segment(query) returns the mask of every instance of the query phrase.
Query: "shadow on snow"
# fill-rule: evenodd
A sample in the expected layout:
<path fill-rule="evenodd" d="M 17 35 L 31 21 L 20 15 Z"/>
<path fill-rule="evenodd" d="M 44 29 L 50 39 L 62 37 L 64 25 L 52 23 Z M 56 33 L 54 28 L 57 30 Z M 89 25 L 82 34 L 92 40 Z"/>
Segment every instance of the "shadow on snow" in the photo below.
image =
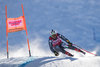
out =
<path fill-rule="evenodd" d="M 29 64 L 32 64 L 32 67 L 39 67 L 42 65 L 46 64 L 47 63 L 59 60 L 68 59 L 72 61 L 77 60 L 77 58 L 66 57 L 64 58 L 51 57 L 42 57 L 44 58 L 32 59 L 28 61 L 27 61 L 19 66 L 20 67 L 24 67 Z M 33 58 L 34 58 L 34 57 L 33 56 Z M 33 66 L 33 65 L 34 65 L 35 66 Z"/>

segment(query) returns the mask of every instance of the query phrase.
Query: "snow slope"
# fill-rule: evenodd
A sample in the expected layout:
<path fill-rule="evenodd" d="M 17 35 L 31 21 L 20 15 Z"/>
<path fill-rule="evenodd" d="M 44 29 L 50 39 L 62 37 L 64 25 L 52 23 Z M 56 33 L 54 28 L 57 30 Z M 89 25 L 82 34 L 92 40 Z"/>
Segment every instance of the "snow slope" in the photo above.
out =
<path fill-rule="evenodd" d="M 49 33 L 52 28 L 62 34 L 70 40 L 71 42 L 76 44 L 83 48 L 92 52 L 95 51 L 96 54 L 100 55 L 100 13 L 100 0 L 0 0 L 0 42 L 0 67 L 90 67 L 100 67 L 100 57 L 87 56 L 85 57 L 78 57 L 78 59 L 74 58 L 70 58 L 66 57 L 67 58 L 57 57 L 53 57 L 52 54 L 49 49 L 48 42 Z M 26 35 L 24 31 L 13 33 L 9 34 L 9 38 L 8 36 L 9 42 L 9 53 L 10 57 L 9 59 L 2 59 L 6 57 L 6 26 L 5 9 L 5 5 L 7 5 L 8 9 L 8 17 L 18 17 L 23 14 L 22 13 L 21 8 L 21 4 L 23 4 L 25 12 L 25 15 L 28 32 L 29 35 L 28 36 L 30 41 L 31 51 L 33 57 L 29 58 L 24 56 L 28 56 L 28 53 L 26 39 L 25 37 Z M 21 58 L 16 58 L 16 57 L 20 57 Z M 14 57 L 15 58 L 10 58 L 12 57 Z"/>
<path fill-rule="evenodd" d="M 63 58 L 59 57 L 55 57 L 51 56 L 52 57 L 47 56 L 43 57 L 33 57 L 35 56 L 32 57 L 28 58 L 30 57 L 21 58 L 23 57 L 17 58 L 3 59 L 0 60 L 0 67 L 100 67 L 100 57 L 98 56 L 92 57 L 94 56 L 90 57 L 83 57 L 73 58 L 67 57 Z"/>

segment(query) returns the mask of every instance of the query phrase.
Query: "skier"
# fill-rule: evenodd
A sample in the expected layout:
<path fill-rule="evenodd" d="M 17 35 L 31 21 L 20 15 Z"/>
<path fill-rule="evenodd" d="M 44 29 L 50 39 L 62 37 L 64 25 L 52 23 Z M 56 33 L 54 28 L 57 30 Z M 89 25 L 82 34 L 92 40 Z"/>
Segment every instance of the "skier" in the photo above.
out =
<path fill-rule="evenodd" d="M 50 50 L 56 55 L 54 56 L 58 56 L 60 51 L 61 53 L 62 51 L 62 53 L 67 55 L 71 57 L 75 56 L 65 50 L 63 49 L 67 48 L 63 46 L 67 46 L 68 46 L 68 48 L 82 53 L 84 54 L 86 53 L 72 45 L 72 43 L 66 38 L 62 35 L 58 33 L 56 33 L 53 29 L 50 34 L 52 35 L 49 37 L 49 44 Z M 69 44 L 67 45 L 65 44 L 67 43 L 65 43 L 66 42 Z M 64 41 L 65 41 L 64 43 L 63 40 Z"/>

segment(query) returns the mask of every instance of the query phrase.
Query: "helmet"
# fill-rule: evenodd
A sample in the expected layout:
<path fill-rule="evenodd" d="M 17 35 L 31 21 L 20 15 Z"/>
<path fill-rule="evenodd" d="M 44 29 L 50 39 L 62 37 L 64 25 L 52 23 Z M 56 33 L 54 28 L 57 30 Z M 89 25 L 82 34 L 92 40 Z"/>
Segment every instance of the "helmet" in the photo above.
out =
<path fill-rule="evenodd" d="M 51 37 L 54 39 L 56 39 L 57 38 L 56 33 L 52 28 L 50 35 L 51 33 Z"/>
<path fill-rule="evenodd" d="M 50 33 L 52 35 L 56 34 L 54 30 L 52 29 Z"/>

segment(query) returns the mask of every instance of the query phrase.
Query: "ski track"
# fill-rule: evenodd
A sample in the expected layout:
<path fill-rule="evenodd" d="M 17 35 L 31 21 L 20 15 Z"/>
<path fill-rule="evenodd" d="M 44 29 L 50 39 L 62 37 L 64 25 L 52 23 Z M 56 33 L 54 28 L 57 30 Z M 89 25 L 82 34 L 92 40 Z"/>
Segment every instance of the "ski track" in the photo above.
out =
<path fill-rule="evenodd" d="M 16 58 L 4 59 L 0 59 L 0 67 L 100 67 L 100 56 L 86 57 L 70 58 L 72 57 L 56 57 L 52 56 L 38 57 L 32 56 L 34 57 L 26 57 Z"/>

